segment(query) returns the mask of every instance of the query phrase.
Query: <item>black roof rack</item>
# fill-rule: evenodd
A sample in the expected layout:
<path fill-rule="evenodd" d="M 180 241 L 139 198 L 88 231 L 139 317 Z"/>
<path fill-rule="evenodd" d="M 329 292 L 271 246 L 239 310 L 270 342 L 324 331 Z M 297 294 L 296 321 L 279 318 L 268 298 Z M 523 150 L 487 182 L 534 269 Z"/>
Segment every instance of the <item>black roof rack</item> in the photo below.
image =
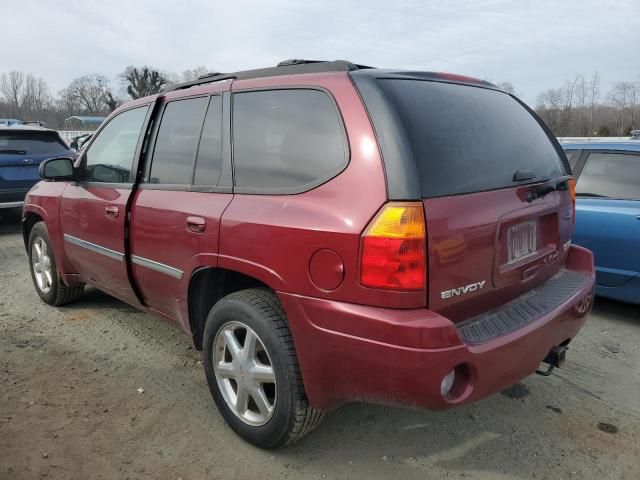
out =
<path fill-rule="evenodd" d="M 166 88 L 162 93 L 189 88 L 200 85 L 226 80 L 258 78 L 274 76 L 298 74 L 340 71 L 350 71 L 362 69 L 373 68 L 368 66 L 360 65 L 342 60 L 327 61 L 296 59 L 290 59 L 278 63 L 276 67 L 248 70 L 231 73 L 226 73 L 214 72 L 203 75 L 194 80 L 173 85 Z"/>

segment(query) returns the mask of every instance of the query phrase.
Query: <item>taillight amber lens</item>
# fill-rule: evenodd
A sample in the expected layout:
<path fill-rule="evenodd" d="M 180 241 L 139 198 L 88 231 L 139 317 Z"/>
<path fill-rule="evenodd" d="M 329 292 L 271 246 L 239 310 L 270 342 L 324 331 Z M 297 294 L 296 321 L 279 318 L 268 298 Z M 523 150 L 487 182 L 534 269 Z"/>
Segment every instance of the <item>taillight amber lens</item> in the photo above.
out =
<path fill-rule="evenodd" d="M 572 220 L 574 224 L 575 222 L 576 208 L 576 183 L 574 178 L 569 179 L 569 186 L 571 194 L 572 202 Z"/>
<path fill-rule="evenodd" d="M 361 272 L 360 279 L 362 284 L 369 287 L 389 289 L 408 290 L 420 290 L 426 288 L 426 233 L 423 206 L 421 202 L 394 202 L 385 205 L 371 222 L 363 234 L 361 241 Z"/>

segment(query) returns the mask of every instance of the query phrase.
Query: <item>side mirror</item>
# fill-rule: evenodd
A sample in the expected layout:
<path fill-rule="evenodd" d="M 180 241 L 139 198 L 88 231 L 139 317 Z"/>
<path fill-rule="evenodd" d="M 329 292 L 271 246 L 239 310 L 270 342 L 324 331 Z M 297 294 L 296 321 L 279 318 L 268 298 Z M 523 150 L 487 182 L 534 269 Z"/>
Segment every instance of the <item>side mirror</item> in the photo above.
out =
<path fill-rule="evenodd" d="M 39 167 L 39 174 L 42 179 L 46 181 L 61 181 L 72 180 L 75 178 L 73 166 L 73 161 L 69 158 L 64 157 L 60 158 L 56 158 L 48 159 L 42 162 Z"/>

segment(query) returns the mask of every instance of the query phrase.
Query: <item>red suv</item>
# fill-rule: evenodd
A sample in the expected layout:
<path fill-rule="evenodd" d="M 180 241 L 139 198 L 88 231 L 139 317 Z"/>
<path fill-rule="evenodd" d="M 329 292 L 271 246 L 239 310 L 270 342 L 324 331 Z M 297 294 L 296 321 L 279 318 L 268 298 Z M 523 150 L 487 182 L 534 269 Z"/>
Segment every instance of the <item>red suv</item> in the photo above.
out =
<path fill-rule="evenodd" d="M 270 68 L 227 74 L 213 74 L 122 106 L 111 115 L 75 160 L 59 158 L 41 164 L 42 181 L 29 192 L 24 208 L 24 237 L 37 294 L 47 303 L 58 306 L 79 298 L 88 283 L 134 306 L 170 320 L 189 333 L 202 353 L 210 391 L 225 420 L 242 438 L 262 447 L 276 447 L 300 438 L 317 426 L 324 412 L 351 400 L 442 409 L 475 401 L 520 381 L 547 362 L 547 372 L 563 360 L 566 347 L 581 327 L 592 303 L 594 276 L 592 253 L 571 243 L 574 220 L 573 182 L 565 155 L 547 128 L 525 104 L 485 81 L 449 74 L 373 69 L 342 61 L 318 62 L 295 60 Z"/>

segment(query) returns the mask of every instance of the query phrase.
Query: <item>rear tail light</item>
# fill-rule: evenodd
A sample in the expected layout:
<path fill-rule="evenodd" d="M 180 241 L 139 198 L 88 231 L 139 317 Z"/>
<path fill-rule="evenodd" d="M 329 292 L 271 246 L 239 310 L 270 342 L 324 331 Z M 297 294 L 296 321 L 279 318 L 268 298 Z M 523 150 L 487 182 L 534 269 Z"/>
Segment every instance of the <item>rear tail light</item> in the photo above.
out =
<path fill-rule="evenodd" d="M 569 179 L 569 186 L 571 194 L 572 202 L 572 220 L 574 224 L 575 222 L 576 208 L 576 183 L 574 178 Z"/>
<path fill-rule="evenodd" d="M 385 205 L 367 227 L 361 238 L 361 264 L 360 281 L 365 286 L 377 288 L 405 290 L 421 290 L 426 288 L 426 233 L 423 206 L 421 202 L 393 202 Z"/>

